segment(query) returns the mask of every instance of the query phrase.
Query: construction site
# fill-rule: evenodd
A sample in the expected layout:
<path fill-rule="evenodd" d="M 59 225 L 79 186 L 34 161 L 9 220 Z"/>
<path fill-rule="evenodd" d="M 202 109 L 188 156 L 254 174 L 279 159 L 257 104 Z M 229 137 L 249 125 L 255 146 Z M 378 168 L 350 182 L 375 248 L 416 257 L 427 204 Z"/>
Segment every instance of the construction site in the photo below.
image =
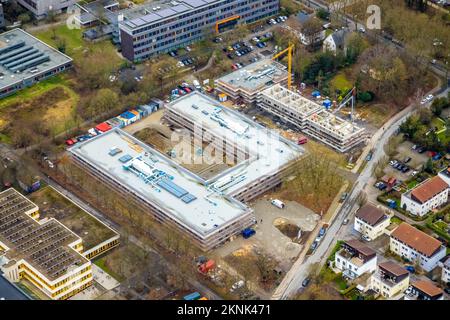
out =
<path fill-rule="evenodd" d="M 225 94 L 232 100 L 237 103 L 243 103 L 249 105 L 255 104 L 258 96 L 260 92 L 276 84 L 287 85 L 290 74 L 282 64 L 271 59 L 264 59 L 248 65 L 241 69 L 228 74 L 216 80 L 216 89 L 220 92 Z"/>
<path fill-rule="evenodd" d="M 279 117 L 285 121 L 293 125 L 300 130 L 311 137 L 320 141 L 340 152 L 346 152 L 364 142 L 366 138 L 365 129 L 358 126 L 352 120 L 348 121 L 337 116 L 336 114 L 346 103 L 351 102 L 353 111 L 353 93 L 351 92 L 338 107 L 331 111 L 326 110 L 323 106 L 279 85 L 275 85 L 263 91 L 262 91 L 258 98 L 258 107 L 266 111 Z"/>

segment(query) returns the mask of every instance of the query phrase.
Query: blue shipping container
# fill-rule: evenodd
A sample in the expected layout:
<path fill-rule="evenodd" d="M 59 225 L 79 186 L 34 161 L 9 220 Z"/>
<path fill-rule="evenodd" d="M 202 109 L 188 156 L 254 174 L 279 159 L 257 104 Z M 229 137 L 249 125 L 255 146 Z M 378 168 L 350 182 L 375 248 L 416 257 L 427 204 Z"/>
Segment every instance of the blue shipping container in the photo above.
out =
<path fill-rule="evenodd" d="M 189 294 L 183 297 L 185 298 L 182 299 L 187 300 L 197 300 L 202 297 L 201 296 L 198 292 L 194 292 L 194 293 Z"/>

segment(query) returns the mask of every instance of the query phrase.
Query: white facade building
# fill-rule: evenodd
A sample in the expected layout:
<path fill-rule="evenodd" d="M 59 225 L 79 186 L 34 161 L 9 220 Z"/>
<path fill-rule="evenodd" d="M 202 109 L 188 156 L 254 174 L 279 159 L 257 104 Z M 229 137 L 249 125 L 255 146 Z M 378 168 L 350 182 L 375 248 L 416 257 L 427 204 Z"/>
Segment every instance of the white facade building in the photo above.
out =
<path fill-rule="evenodd" d="M 359 241 L 357 240 L 350 240 L 343 243 L 342 247 L 335 255 L 335 267 L 342 271 L 343 275 L 352 279 L 356 278 L 367 272 L 371 273 L 376 270 L 377 262 L 376 252 Z"/>
<path fill-rule="evenodd" d="M 401 207 L 414 215 L 423 216 L 432 210 L 437 208 L 447 203 L 448 199 L 448 185 L 440 176 L 436 176 L 422 183 L 413 189 L 403 194 L 401 198 Z"/>
<path fill-rule="evenodd" d="M 417 263 L 423 269 L 428 272 L 434 269 L 438 263 L 446 254 L 446 249 L 439 240 L 434 238 L 406 223 L 403 223 L 392 232 L 390 239 L 390 251 L 391 251 L 413 263 Z"/>
<path fill-rule="evenodd" d="M 384 233 L 385 229 L 390 225 L 390 219 L 388 215 L 381 209 L 375 206 L 370 204 L 366 204 L 360 208 L 357 212 L 355 216 L 354 229 L 363 235 L 367 236 L 371 240 L 375 239 Z"/>

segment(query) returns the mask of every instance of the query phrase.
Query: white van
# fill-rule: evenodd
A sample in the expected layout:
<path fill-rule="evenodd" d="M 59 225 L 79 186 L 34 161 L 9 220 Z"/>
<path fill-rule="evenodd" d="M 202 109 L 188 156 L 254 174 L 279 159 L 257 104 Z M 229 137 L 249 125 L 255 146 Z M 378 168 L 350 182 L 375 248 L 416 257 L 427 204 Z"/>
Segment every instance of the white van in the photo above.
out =
<path fill-rule="evenodd" d="M 281 201 L 277 199 L 275 199 L 271 201 L 271 204 L 281 209 L 283 209 L 285 206 L 285 204 Z"/>
<path fill-rule="evenodd" d="M 201 88 L 200 84 L 198 80 L 193 80 L 193 84 L 196 89 L 198 90 L 202 89 Z"/>

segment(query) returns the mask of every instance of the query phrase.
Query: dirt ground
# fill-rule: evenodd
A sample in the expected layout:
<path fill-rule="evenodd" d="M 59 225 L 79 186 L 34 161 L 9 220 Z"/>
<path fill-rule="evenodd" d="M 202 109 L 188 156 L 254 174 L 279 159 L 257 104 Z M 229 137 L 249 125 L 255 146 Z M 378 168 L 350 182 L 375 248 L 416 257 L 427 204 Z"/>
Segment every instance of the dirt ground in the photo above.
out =
<path fill-rule="evenodd" d="M 223 258 L 231 254 L 236 251 L 249 246 L 253 246 L 259 248 L 265 252 L 269 252 L 278 263 L 278 265 L 283 271 L 287 272 L 303 247 L 303 242 L 319 221 L 319 216 L 307 208 L 293 201 L 287 201 L 285 209 L 279 209 L 270 203 L 270 197 L 266 195 L 252 203 L 250 205 L 254 210 L 257 222 L 255 228 L 256 234 L 249 239 L 245 239 L 238 237 L 232 241 L 225 244 L 216 250 L 215 254 Z M 285 235 L 280 229 L 280 221 L 285 225 L 289 225 L 294 230 L 301 229 L 301 235 L 300 239 L 288 237 L 294 234 Z"/>

